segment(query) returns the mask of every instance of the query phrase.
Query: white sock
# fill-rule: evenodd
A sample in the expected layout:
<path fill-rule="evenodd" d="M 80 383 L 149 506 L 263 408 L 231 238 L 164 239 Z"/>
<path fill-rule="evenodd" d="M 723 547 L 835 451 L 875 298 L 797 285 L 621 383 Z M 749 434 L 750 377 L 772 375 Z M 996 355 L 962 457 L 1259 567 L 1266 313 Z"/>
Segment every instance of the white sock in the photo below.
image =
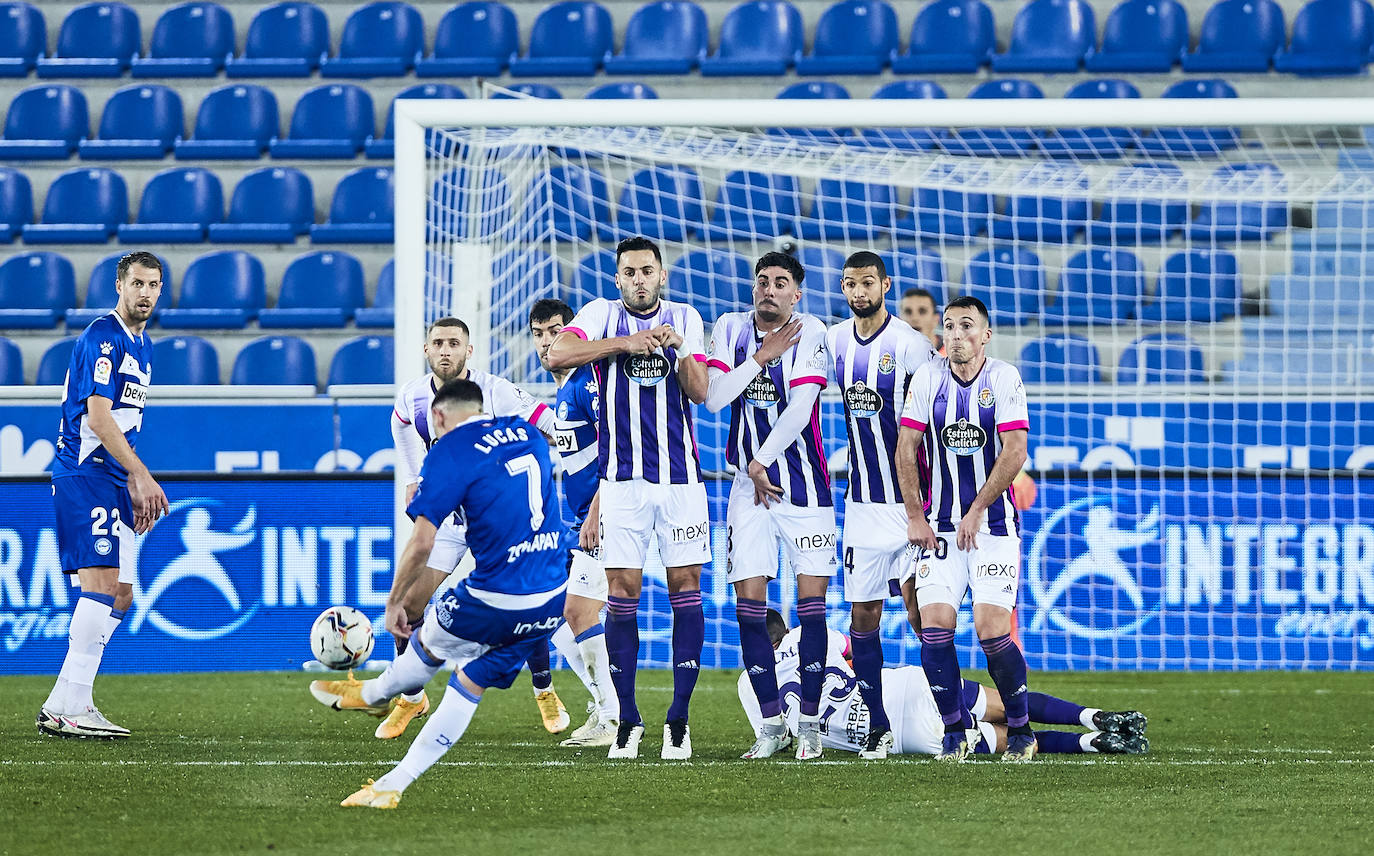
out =
<path fill-rule="evenodd" d="M 604 629 L 599 623 L 583 633 L 577 646 L 582 656 L 588 676 L 582 678 L 590 693 L 603 721 L 619 720 L 619 702 L 614 690 L 611 678 L 609 657 L 607 651 Z"/>
<path fill-rule="evenodd" d="M 427 718 L 423 727 L 398 766 L 375 782 L 374 789 L 380 791 L 402 791 L 442 757 L 448 749 L 462 737 L 477 708 L 480 697 L 474 697 L 450 684 L 446 690 L 441 703 Z"/>
<path fill-rule="evenodd" d="M 1095 730 L 1097 727 L 1093 721 L 1093 716 L 1101 711 L 1100 709 L 1090 708 L 1085 708 L 1080 714 L 1080 722 L 1083 727 Z"/>
<path fill-rule="evenodd" d="M 400 698 L 406 702 L 413 704 L 419 703 L 424 696 L 424 691 L 422 690 L 412 693 L 401 693 Z"/>
<path fill-rule="evenodd" d="M 411 701 L 418 701 L 418 688 L 422 689 L 443 666 L 443 661 L 428 662 L 420 652 L 419 647 L 413 640 L 403 653 L 392 661 L 391 665 L 378 677 L 363 682 L 361 697 L 369 704 L 375 705 L 408 691 L 416 691 Z"/>
<path fill-rule="evenodd" d="M 1091 740 L 1101 732 L 1093 731 L 1084 734 L 1080 736 L 1080 747 L 1084 753 L 1097 753 L 1098 751 L 1092 744 Z"/>
<path fill-rule="evenodd" d="M 124 619 L 126 612 L 122 610 L 118 611 L 112 609 L 105 627 L 105 643 L 108 644 Z"/>
<path fill-rule="evenodd" d="M 74 714 L 93 706 L 92 691 L 93 682 L 100 665 L 106 640 L 106 630 L 113 600 L 112 596 L 83 594 L 78 598 L 69 627 L 69 648 L 49 702 L 56 705 L 55 712 Z M 64 679 L 66 683 L 64 698 L 54 698 Z"/>
<path fill-rule="evenodd" d="M 570 625 L 563 621 L 550 638 L 556 652 L 565 659 L 569 667 L 584 685 L 590 690 L 591 679 L 588 673 L 588 668 Z"/>

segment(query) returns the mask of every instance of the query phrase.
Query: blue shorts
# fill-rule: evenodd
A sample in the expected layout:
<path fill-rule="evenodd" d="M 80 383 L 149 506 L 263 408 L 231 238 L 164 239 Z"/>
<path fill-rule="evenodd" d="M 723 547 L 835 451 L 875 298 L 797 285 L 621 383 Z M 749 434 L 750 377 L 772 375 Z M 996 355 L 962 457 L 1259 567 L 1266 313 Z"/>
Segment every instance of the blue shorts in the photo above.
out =
<path fill-rule="evenodd" d="M 509 688 L 532 653 L 541 645 L 547 646 L 549 638 L 562 620 L 565 596 L 562 588 L 542 603 L 519 609 L 502 609 L 480 599 L 469 591 L 465 583 L 461 583 L 442 592 L 431 605 L 421 630 L 423 647 L 433 655 L 453 663 L 455 672 L 461 671 L 475 684 L 484 688 Z"/>
<path fill-rule="evenodd" d="M 62 571 L 69 574 L 83 568 L 114 567 L 120 570 L 119 582 L 133 583 L 134 577 L 135 535 L 131 526 L 134 518 L 128 487 L 110 479 L 97 476 L 71 475 L 52 479 L 52 487 L 56 520 L 56 532 Z"/>

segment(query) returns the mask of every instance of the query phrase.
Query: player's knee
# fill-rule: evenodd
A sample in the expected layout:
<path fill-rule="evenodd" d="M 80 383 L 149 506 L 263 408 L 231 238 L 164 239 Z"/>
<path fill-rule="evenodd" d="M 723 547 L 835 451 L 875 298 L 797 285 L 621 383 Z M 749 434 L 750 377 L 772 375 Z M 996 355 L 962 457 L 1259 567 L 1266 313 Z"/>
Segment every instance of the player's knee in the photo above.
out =
<path fill-rule="evenodd" d="M 868 632 L 878 629 L 883 611 L 883 601 L 877 601 L 873 602 L 856 602 L 851 605 L 851 630 L 859 632 Z"/>
<path fill-rule="evenodd" d="M 565 602 L 564 617 L 574 634 L 579 634 L 594 626 L 599 620 L 601 603 L 576 596 L 569 596 Z"/>
<path fill-rule="evenodd" d="M 132 604 L 133 598 L 133 588 L 131 584 L 125 583 L 119 583 L 114 595 L 115 599 L 113 605 L 113 609 L 120 612 L 127 611 Z"/>
<path fill-rule="evenodd" d="M 118 597 L 120 587 L 117 572 L 112 568 L 101 568 L 97 569 L 84 569 L 77 572 L 82 592 Z"/>
<path fill-rule="evenodd" d="M 681 591 L 700 590 L 700 578 L 702 569 L 702 565 L 689 565 L 666 569 L 666 577 L 670 593 L 677 593 Z"/>

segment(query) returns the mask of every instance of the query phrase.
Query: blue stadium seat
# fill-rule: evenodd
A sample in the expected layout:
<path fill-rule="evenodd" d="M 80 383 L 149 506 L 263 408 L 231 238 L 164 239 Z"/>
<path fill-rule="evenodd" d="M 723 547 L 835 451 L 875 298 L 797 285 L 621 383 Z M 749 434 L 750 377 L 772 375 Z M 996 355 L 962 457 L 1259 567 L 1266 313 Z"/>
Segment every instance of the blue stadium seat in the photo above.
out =
<path fill-rule="evenodd" d="M 1077 335 L 1062 334 L 1045 336 L 1028 341 L 1019 352 L 1018 366 L 1023 382 L 1029 384 L 1065 384 L 1072 385 L 1101 382 L 1102 378 L 1098 349 L 1089 338 Z"/>
<path fill-rule="evenodd" d="M 601 296 L 612 300 L 620 298 L 619 291 L 613 282 L 616 272 L 616 259 L 612 250 L 604 249 L 586 254 L 579 262 L 573 273 L 572 286 L 572 296 L 575 302 L 583 304 Z M 668 287 L 670 291 L 676 292 L 678 286 L 670 276 Z"/>
<path fill-rule="evenodd" d="M 42 386 L 60 386 L 64 384 L 69 366 L 72 352 L 76 342 L 76 336 L 60 340 L 47 348 L 40 359 L 35 384 Z"/>
<path fill-rule="evenodd" d="M 159 159 L 169 154 L 184 132 L 184 117 L 181 99 L 175 90 L 160 84 L 141 84 L 123 88 L 113 93 L 105 104 L 96 138 L 81 141 L 78 146 L 80 156 L 87 160 L 132 159 Z"/>
<path fill-rule="evenodd" d="M 21 171 L 8 167 L 0 167 L 0 240 L 7 243 L 13 241 L 20 233 L 24 225 L 32 223 L 34 219 L 34 206 L 31 185 L 26 175 Z"/>
<path fill-rule="evenodd" d="M 550 232 L 555 240 L 589 240 L 595 231 L 603 240 L 614 240 L 608 185 L 603 175 L 598 170 L 567 164 L 562 164 L 537 174 L 530 184 L 519 221 L 524 224 L 531 239 L 544 239 Z"/>
<path fill-rule="evenodd" d="M 54 56 L 37 58 L 36 67 L 39 78 L 111 78 L 121 76 L 139 52 L 141 45 L 141 28 L 136 12 L 128 5 L 118 2 L 92 2 L 75 7 L 67 14 L 61 26 Z"/>
<path fill-rule="evenodd" d="M 896 194 L 892 186 L 829 178 L 821 178 L 818 183 L 812 212 L 800 221 L 801 237 L 813 239 L 867 240 L 890 233 L 896 209 Z"/>
<path fill-rule="evenodd" d="M 1030 130 L 997 128 L 966 128 L 954 131 L 942 144 L 950 153 L 978 156 L 1023 154 L 1034 148 L 1036 137 Z M 990 80 L 975 86 L 967 97 L 971 99 L 1040 99 L 1044 97 L 1042 90 L 1032 82 L 1020 79 L 1008 78 Z"/>
<path fill-rule="evenodd" d="M 608 74 L 685 74 L 695 69 L 705 57 L 709 39 L 709 30 L 706 14 L 700 6 L 689 0 L 654 0 L 636 10 L 627 25 L 620 54 L 605 56 L 604 67 Z"/>
<path fill-rule="evenodd" d="M 311 243 L 391 243 L 394 238 L 394 173 L 389 167 L 364 167 L 353 170 L 341 178 L 335 189 L 327 223 L 310 226 Z"/>
<path fill-rule="evenodd" d="M 1274 57 L 1275 70 L 1306 75 L 1338 75 L 1362 73 L 1368 60 L 1371 43 L 1374 38 L 1374 11 L 1367 0 L 1312 0 L 1300 9 L 1294 20 L 1289 46 Z"/>
<path fill-rule="evenodd" d="M 88 136 L 90 124 L 86 98 L 77 88 L 63 84 L 47 84 L 28 88 L 16 94 L 8 107 L 3 138 L 0 142 L 0 158 L 29 160 L 44 159 L 66 159 L 77 147 L 79 141 Z"/>
<path fill-rule="evenodd" d="M 561 267 L 555 257 L 540 249 L 513 249 L 499 255 L 492 260 L 491 329 L 525 329 L 532 304 L 540 298 L 564 298 Z M 511 346 L 493 345 L 491 372 L 504 375 L 512 367 Z"/>
<path fill-rule="evenodd" d="M 1362 274 L 1357 276 L 1294 275 L 1272 275 L 1268 281 L 1267 301 L 1270 313 L 1292 327 L 1303 327 L 1304 336 L 1314 330 L 1367 330 L 1374 325 L 1374 302 L 1368 298 L 1368 277 Z"/>
<path fill-rule="evenodd" d="M 368 138 L 364 144 L 364 152 L 368 158 L 383 159 L 392 159 L 394 154 L 395 106 L 397 101 L 403 99 L 430 100 L 437 99 L 461 99 L 466 97 L 464 92 L 451 84 L 443 83 L 426 83 L 411 86 L 397 94 L 388 108 L 385 130 L 382 138 Z"/>
<path fill-rule="evenodd" d="M 1227 361 L 1223 369 L 1222 380 L 1252 389 L 1259 386 L 1288 385 L 1305 393 L 1323 387 L 1345 389 L 1351 386 L 1367 386 L 1374 377 L 1369 359 L 1358 360 L 1358 351 L 1347 348 L 1323 348 L 1297 350 L 1289 348 L 1246 353 L 1240 360 Z"/>
<path fill-rule="evenodd" d="M 700 179 L 696 171 L 688 167 L 653 167 L 636 172 L 623 188 L 617 207 L 616 225 L 620 236 L 641 235 L 662 240 L 677 241 L 696 234 L 703 228 L 705 219 Z"/>
<path fill-rule="evenodd" d="M 992 222 L 992 234 L 994 238 L 1053 243 L 1069 243 L 1086 230 L 1091 212 L 1090 201 L 1087 196 L 1088 180 L 1086 175 L 1069 166 L 1045 166 L 1049 168 L 1033 167 L 1021 171 L 1021 182 L 1034 187 L 1051 185 L 1060 191 L 1052 195 L 1048 192 L 1038 195 L 1016 195 L 1008 198 L 1006 213 L 994 215 Z M 1083 195 L 1073 195 L 1074 188 L 1082 188 Z"/>
<path fill-rule="evenodd" d="M 506 69 L 511 57 L 519 50 L 519 29 L 515 13 L 502 3 L 489 0 L 470 0 L 454 7 L 443 15 L 436 30 L 433 53 L 428 57 L 415 57 L 415 72 L 418 77 L 455 77 L 498 76 Z"/>
<path fill-rule="evenodd" d="M 390 336 L 362 336 L 342 344 L 332 358 L 327 385 L 362 384 L 389 385 L 394 382 L 394 339 Z"/>
<path fill-rule="evenodd" d="M 1188 229 L 1188 235 L 1195 241 L 1227 242 L 1244 241 L 1265 241 L 1288 225 L 1288 210 L 1286 201 L 1250 201 L 1228 200 L 1204 203 Z M 1267 163 L 1224 164 L 1213 173 L 1212 183 L 1220 191 L 1239 194 L 1247 199 L 1262 199 L 1285 190 L 1285 181 L 1282 173 L 1275 165 Z"/>
<path fill-rule="evenodd" d="M 480 187 L 468 178 L 464 166 L 442 172 L 431 189 L 430 204 L 436 212 L 429 226 L 432 234 L 440 234 L 446 241 L 455 238 L 488 238 L 500 231 L 511 228 L 509 207 L 514 186 L 499 170 L 489 169 L 482 172 Z M 474 201 L 469 196 L 475 192 L 478 198 Z"/>
<path fill-rule="evenodd" d="M 130 66 L 134 78 L 209 77 L 216 76 L 233 53 L 235 45 L 234 21 L 229 11 L 218 3 L 193 1 L 172 6 L 158 18 L 149 46 L 149 56 L 135 58 Z"/>
<path fill-rule="evenodd" d="M 164 308 L 159 318 L 160 326 L 170 329 L 241 329 L 250 321 L 254 320 L 266 304 L 266 286 L 262 263 L 253 255 L 241 250 L 222 250 L 199 256 L 189 264 L 183 276 L 181 289 L 175 308 Z"/>
<path fill-rule="evenodd" d="M 218 385 L 220 381 L 220 366 L 218 352 L 212 343 L 201 337 L 190 335 L 177 335 L 158 339 L 154 345 L 154 361 L 158 385 Z"/>
<path fill-rule="evenodd" d="M 65 319 L 68 330 L 82 330 L 95 320 L 107 314 L 116 306 L 118 299 L 116 284 L 118 263 L 125 253 L 121 251 L 104 256 L 92 269 L 88 281 L 83 307 L 68 309 Z M 171 268 L 166 259 L 159 255 L 162 265 L 163 286 L 161 294 L 153 309 L 152 319 L 158 319 L 162 310 L 171 306 L 173 297 L 173 276 Z"/>
<path fill-rule="evenodd" d="M 326 84 L 309 90 L 302 95 L 295 105 L 287 138 L 273 140 L 268 148 L 274 158 L 353 158 L 361 151 L 365 143 L 375 133 L 375 116 L 371 97 L 364 88 L 351 84 Z"/>
<path fill-rule="evenodd" d="M 534 82 L 525 82 L 521 83 L 514 83 L 506 87 L 512 94 L 498 91 L 489 96 L 493 99 L 509 99 L 522 96 L 530 98 L 548 99 L 557 100 L 563 97 L 560 91 L 550 84 Z"/>
<path fill-rule="evenodd" d="M 992 66 L 996 72 L 1074 72 L 1079 69 L 1087 52 L 1094 46 L 1096 41 L 1095 18 L 1092 6 L 1083 0 L 1032 0 L 1017 12 L 1013 24 L 1007 53 L 993 55 Z"/>
<path fill-rule="evenodd" d="M 726 312 L 748 310 L 752 305 L 753 266 L 747 258 L 727 250 L 704 249 L 687 251 L 669 266 L 668 291 L 676 299 L 683 299 L 696 308 L 703 318 L 715 319 Z M 810 284 L 808 277 L 802 287 Z"/>
<path fill-rule="evenodd" d="M 922 8 L 913 22 L 907 53 L 894 54 L 891 61 L 895 73 L 972 73 L 989 63 L 996 46 L 995 20 L 991 9 L 981 0 L 936 0 Z"/>
<path fill-rule="evenodd" d="M 363 269 L 357 258 L 347 253 L 335 251 L 316 251 L 297 257 L 288 265 L 283 275 L 276 307 L 258 312 L 258 325 L 264 329 L 309 327 L 342 328 L 352 318 L 356 310 L 365 304 L 365 289 Z"/>
<path fill-rule="evenodd" d="M 211 91 L 200 103 L 192 139 L 178 141 L 173 148 L 178 159 L 256 159 L 266 151 L 269 144 L 279 133 L 280 123 L 276 97 L 268 88 L 252 84 L 231 84 Z"/>
<path fill-rule="evenodd" d="M 727 12 L 722 24 L 716 53 L 700 62 L 702 76 L 781 76 L 795 64 L 803 48 L 805 35 L 801 13 L 787 0 L 746 0 Z"/>
<path fill-rule="evenodd" d="M 907 151 L 922 151 L 937 148 L 940 140 L 948 133 L 942 128 L 895 128 L 864 128 L 860 133 L 866 143 L 876 148 L 894 148 Z M 872 98 L 886 100 L 927 99 L 945 99 L 947 96 L 943 88 L 933 81 L 923 80 L 899 80 L 884 85 L 874 92 Z"/>
<path fill-rule="evenodd" d="M 992 199 L 987 192 L 970 192 L 956 189 L 961 183 L 957 174 L 951 174 L 948 187 L 919 187 L 915 190 L 911 211 L 898 218 L 893 224 L 894 232 L 898 238 L 940 241 L 945 240 L 960 241 L 985 233 L 990 226 Z"/>
<path fill-rule="evenodd" d="M 0 267 L 0 328 L 46 329 L 54 327 L 70 308 L 76 305 L 75 275 L 71 262 L 62 255 L 51 252 L 27 252 L 10 256 Z"/>
<path fill-rule="evenodd" d="M 1285 29 L 1282 8 L 1273 0 L 1220 0 L 1208 10 L 1203 20 L 1196 50 L 1182 57 L 1183 70 L 1190 72 L 1267 72 L 1275 54 L 1283 44 Z"/>
<path fill-rule="evenodd" d="M 1114 158 L 1123 156 L 1135 141 L 1138 133 L 1126 127 L 1082 127 L 1053 129 L 1044 133 L 1039 142 L 1041 150 L 1054 157 L 1085 158 Z M 1119 79 L 1085 80 L 1072 86 L 1065 94 L 1066 99 L 1103 99 L 1140 98 L 1140 92 L 1133 83 Z"/>
<path fill-rule="evenodd" d="M 525 56 L 511 59 L 510 72 L 516 76 L 591 76 L 600 68 L 605 56 L 613 47 L 614 30 L 610 13 L 599 4 L 590 0 L 563 0 L 544 9 L 537 18 L 530 33 L 529 47 Z"/>
<path fill-rule="evenodd" d="M 1143 307 L 1142 319 L 1150 321 L 1173 321 L 1214 322 L 1239 315 L 1241 294 L 1237 259 L 1233 254 L 1224 251 L 1192 250 L 1175 253 L 1166 259 L 1158 281 L 1154 300 Z"/>
<path fill-rule="evenodd" d="M 204 241 L 208 224 L 220 222 L 224 215 L 224 202 L 221 183 L 215 174 L 201 167 L 179 167 L 161 171 L 151 178 L 145 187 L 135 222 L 119 225 L 118 234 L 122 243 L 156 242 L 161 243 L 198 243 Z"/>
<path fill-rule="evenodd" d="M 588 91 L 583 97 L 589 100 L 652 100 L 658 98 L 657 92 L 651 87 L 645 84 L 637 82 L 619 82 L 602 84 Z"/>
<path fill-rule="evenodd" d="M 889 309 L 898 313 L 901 294 L 909 289 L 918 288 L 931 292 L 938 307 L 943 306 L 946 276 L 944 261 L 938 252 L 932 248 L 918 247 L 914 248 L 904 248 L 878 253 L 883 259 L 889 275 L 893 282 L 892 292 L 889 296 Z"/>
<path fill-rule="evenodd" d="M 818 317 L 829 324 L 849 317 L 850 313 L 846 300 L 840 288 L 845 253 L 836 248 L 819 244 L 805 244 L 796 255 L 806 273 L 803 283 L 803 295 L 800 305 L 801 310 Z"/>
<path fill-rule="evenodd" d="M 315 386 L 317 382 L 316 358 L 312 346 L 303 339 L 293 336 L 266 336 L 249 343 L 237 355 L 232 369 L 230 383 L 237 385 L 304 385 Z"/>
<path fill-rule="evenodd" d="M 22 352 L 17 344 L 6 338 L 0 336 L 0 386 L 18 386 L 24 384 Z"/>
<path fill-rule="evenodd" d="M 305 173 L 293 167 L 267 167 L 250 172 L 242 178 L 233 192 L 225 222 L 211 224 L 208 228 L 209 241 L 219 243 L 257 242 L 276 243 L 290 243 L 299 235 L 306 233 L 314 220 L 314 198 L 312 185 Z"/>
<path fill-rule="evenodd" d="M 1156 128 L 1152 135 L 1145 137 L 1137 142 L 1137 149 L 1148 154 L 1179 155 L 1213 157 L 1225 151 L 1238 147 L 1240 143 L 1240 132 L 1238 128 L 1228 127 L 1191 127 L 1187 128 Z M 1171 84 L 1161 96 L 1165 98 L 1237 98 L 1236 91 L 1226 81 L 1217 79 L 1187 79 Z"/>
<path fill-rule="evenodd" d="M 805 75 L 849 74 L 877 74 L 886 66 L 899 45 L 896 14 L 890 5 L 882 0 L 840 0 L 824 10 L 817 24 L 811 53 L 796 62 L 797 73 Z"/>
<path fill-rule="evenodd" d="M 355 325 L 359 328 L 390 328 L 394 326 L 394 260 L 389 259 L 380 271 L 372 304 L 366 307 L 360 307 L 354 312 Z"/>
<path fill-rule="evenodd" d="M 1138 256 L 1128 251 L 1095 248 L 1078 252 L 1068 259 L 1060 276 L 1057 300 L 1043 309 L 1044 323 L 1083 325 L 1111 324 L 1139 316 L 1144 287 L 1144 276 Z"/>
<path fill-rule="evenodd" d="M 849 99 L 850 95 L 847 89 L 838 83 L 827 81 L 803 81 L 786 86 L 776 97 L 781 100 L 816 100 Z M 852 136 L 852 129 L 848 128 L 825 129 L 821 128 L 771 128 L 768 133 L 807 140 L 812 142 L 835 143 Z"/>
<path fill-rule="evenodd" d="M 49 187 L 40 222 L 23 226 L 24 242 L 34 244 L 75 243 L 104 243 L 114 234 L 118 226 L 127 221 L 129 210 L 127 188 L 122 177 L 107 168 L 79 168 L 62 173 Z"/>
<path fill-rule="evenodd" d="M 424 51 L 424 23 L 420 12 L 408 3 L 384 1 L 365 4 L 352 12 L 345 23 L 337 56 L 323 58 L 320 67 L 321 76 L 328 77 L 366 78 L 381 76 L 404 76 L 413 67 L 415 58 Z"/>
<path fill-rule="evenodd" d="M 1205 369 L 1202 351 L 1185 334 L 1167 333 L 1155 333 L 1141 337 L 1126 347 L 1119 360 L 1116 378 L 1117 384 L 1192 383 L 1206 383 L 1208 379 Z"/>
<path fill-rule="evenodd" d="M 964 271 L 961 294 L 977 297 L 988 307 L 991 323 L 995 326 L 1016 326 L 1039 314 L 1045 292 L 1045 273 L 1039 257 L 1029 250 L 1003 245 L 977 253 L 969 261 Z"/>
<path fill-rule="evenodd" d="M 1124 0 L 1110 12 L 1104 26 L 1101 50 L 1089 49 L 1084 65 L 1089 71 L 1106 72 L 1168 72 L 1181 61 L 1188 48 L 1189 29 L 1186 10 L 1175 0 Z"/>
<path fill-rule="evenodd" d="M 289 0 L 264 7 L 256 13 L 249 26 L 242 56 L 229 58 L 226 63 L 226 75 L 231 78 L 252 77 L 307 77 L 319 67 L 322 58 L 327 55 L 330 45 L 328 20 L 323 10 L 312 3 Z"/>
<path fill-rule="evenodd" d="M 717 240 L 770 238 L 782 235 L 795 235 L 799 232 L 800 198 L 795 178 L 785 175 L 771 175 L 763 172 L 736 170 L 725 175 L 718 189 L 706 234 L 711 239 Z"/>
<path fill-rule="evenodd" d="M 34 69 L 37 58 L 45 53 L 47 42 L 47 31 L 45 18 L 40 10 L 27 2 L 0 2 L 0 77 L 25 77 Z"/>
<path fill-rule="evenodd" d="M 1159 163 L 1125 167 L 1115 171 L 1111 186 L 1120 192 L 1121 196 L 1104 198 L 1100 212 L 1088 229 L 1091 240 L 1104 243 L 1132 244 L 1161 243 L 1185 227 L 1189 216 L 1189 203 L 1185 197 L 1169 198 L 1176 187 L 1184 194 L 1182 169 L 1174 164 Z"/>

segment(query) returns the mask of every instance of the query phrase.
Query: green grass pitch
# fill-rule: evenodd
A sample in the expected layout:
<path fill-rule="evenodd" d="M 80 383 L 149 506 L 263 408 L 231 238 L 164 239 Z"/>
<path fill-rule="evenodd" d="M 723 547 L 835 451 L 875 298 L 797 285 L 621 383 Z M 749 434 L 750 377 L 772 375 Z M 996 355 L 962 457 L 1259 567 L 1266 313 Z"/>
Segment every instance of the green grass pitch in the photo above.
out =
<path fill-rule="evenodd" d="M 603 750 L 562 750 L 540 725 L 525 676 L 512 691 L 489 693 L 465 738 L 409 790 L 397 811 L 341 809 L 338 801 L 400 758 L 417 728 L 389 744 L 372 738 L 377 719 L 327 710 L 310 699 L 302 673 L 101 676 L 96 695 L 105 713 L 135 731 L 127 742 L 94 742 L 41 738 L 32 723 L 51 678 L 4 677 L 0 690 L 0 854 L 507 854 L 764 854 L 973 853 L 985 854 L 1366 853 L 1374 836 L 1374 679 L 1364 674 L 1186 674 L 1089 673 L 1033 675 L 1033 687 L 1105 708 L 1138 708 L 1149 714 L 1152 751 L 1145 757 L 1046 756 L 1034 765 L 1004 765 L 988 759 L 952 767 L 913 757 L 870 763 L 830 749 L 819 764 L 736 760 L 751 741 L 735 696 L 734 673 L 704 671 L 691 713 L 695 756 L 690 763 L 658 761 L 660 727 L 649 727 L 639 762 L 607 762 Z M 663 716 L 671 675 L 660 671 L 641 674 L 641 704 L 647 719 Z M 555 681 L 578 724 L 586 696 L 569 672 L 557 672 Z"/>

